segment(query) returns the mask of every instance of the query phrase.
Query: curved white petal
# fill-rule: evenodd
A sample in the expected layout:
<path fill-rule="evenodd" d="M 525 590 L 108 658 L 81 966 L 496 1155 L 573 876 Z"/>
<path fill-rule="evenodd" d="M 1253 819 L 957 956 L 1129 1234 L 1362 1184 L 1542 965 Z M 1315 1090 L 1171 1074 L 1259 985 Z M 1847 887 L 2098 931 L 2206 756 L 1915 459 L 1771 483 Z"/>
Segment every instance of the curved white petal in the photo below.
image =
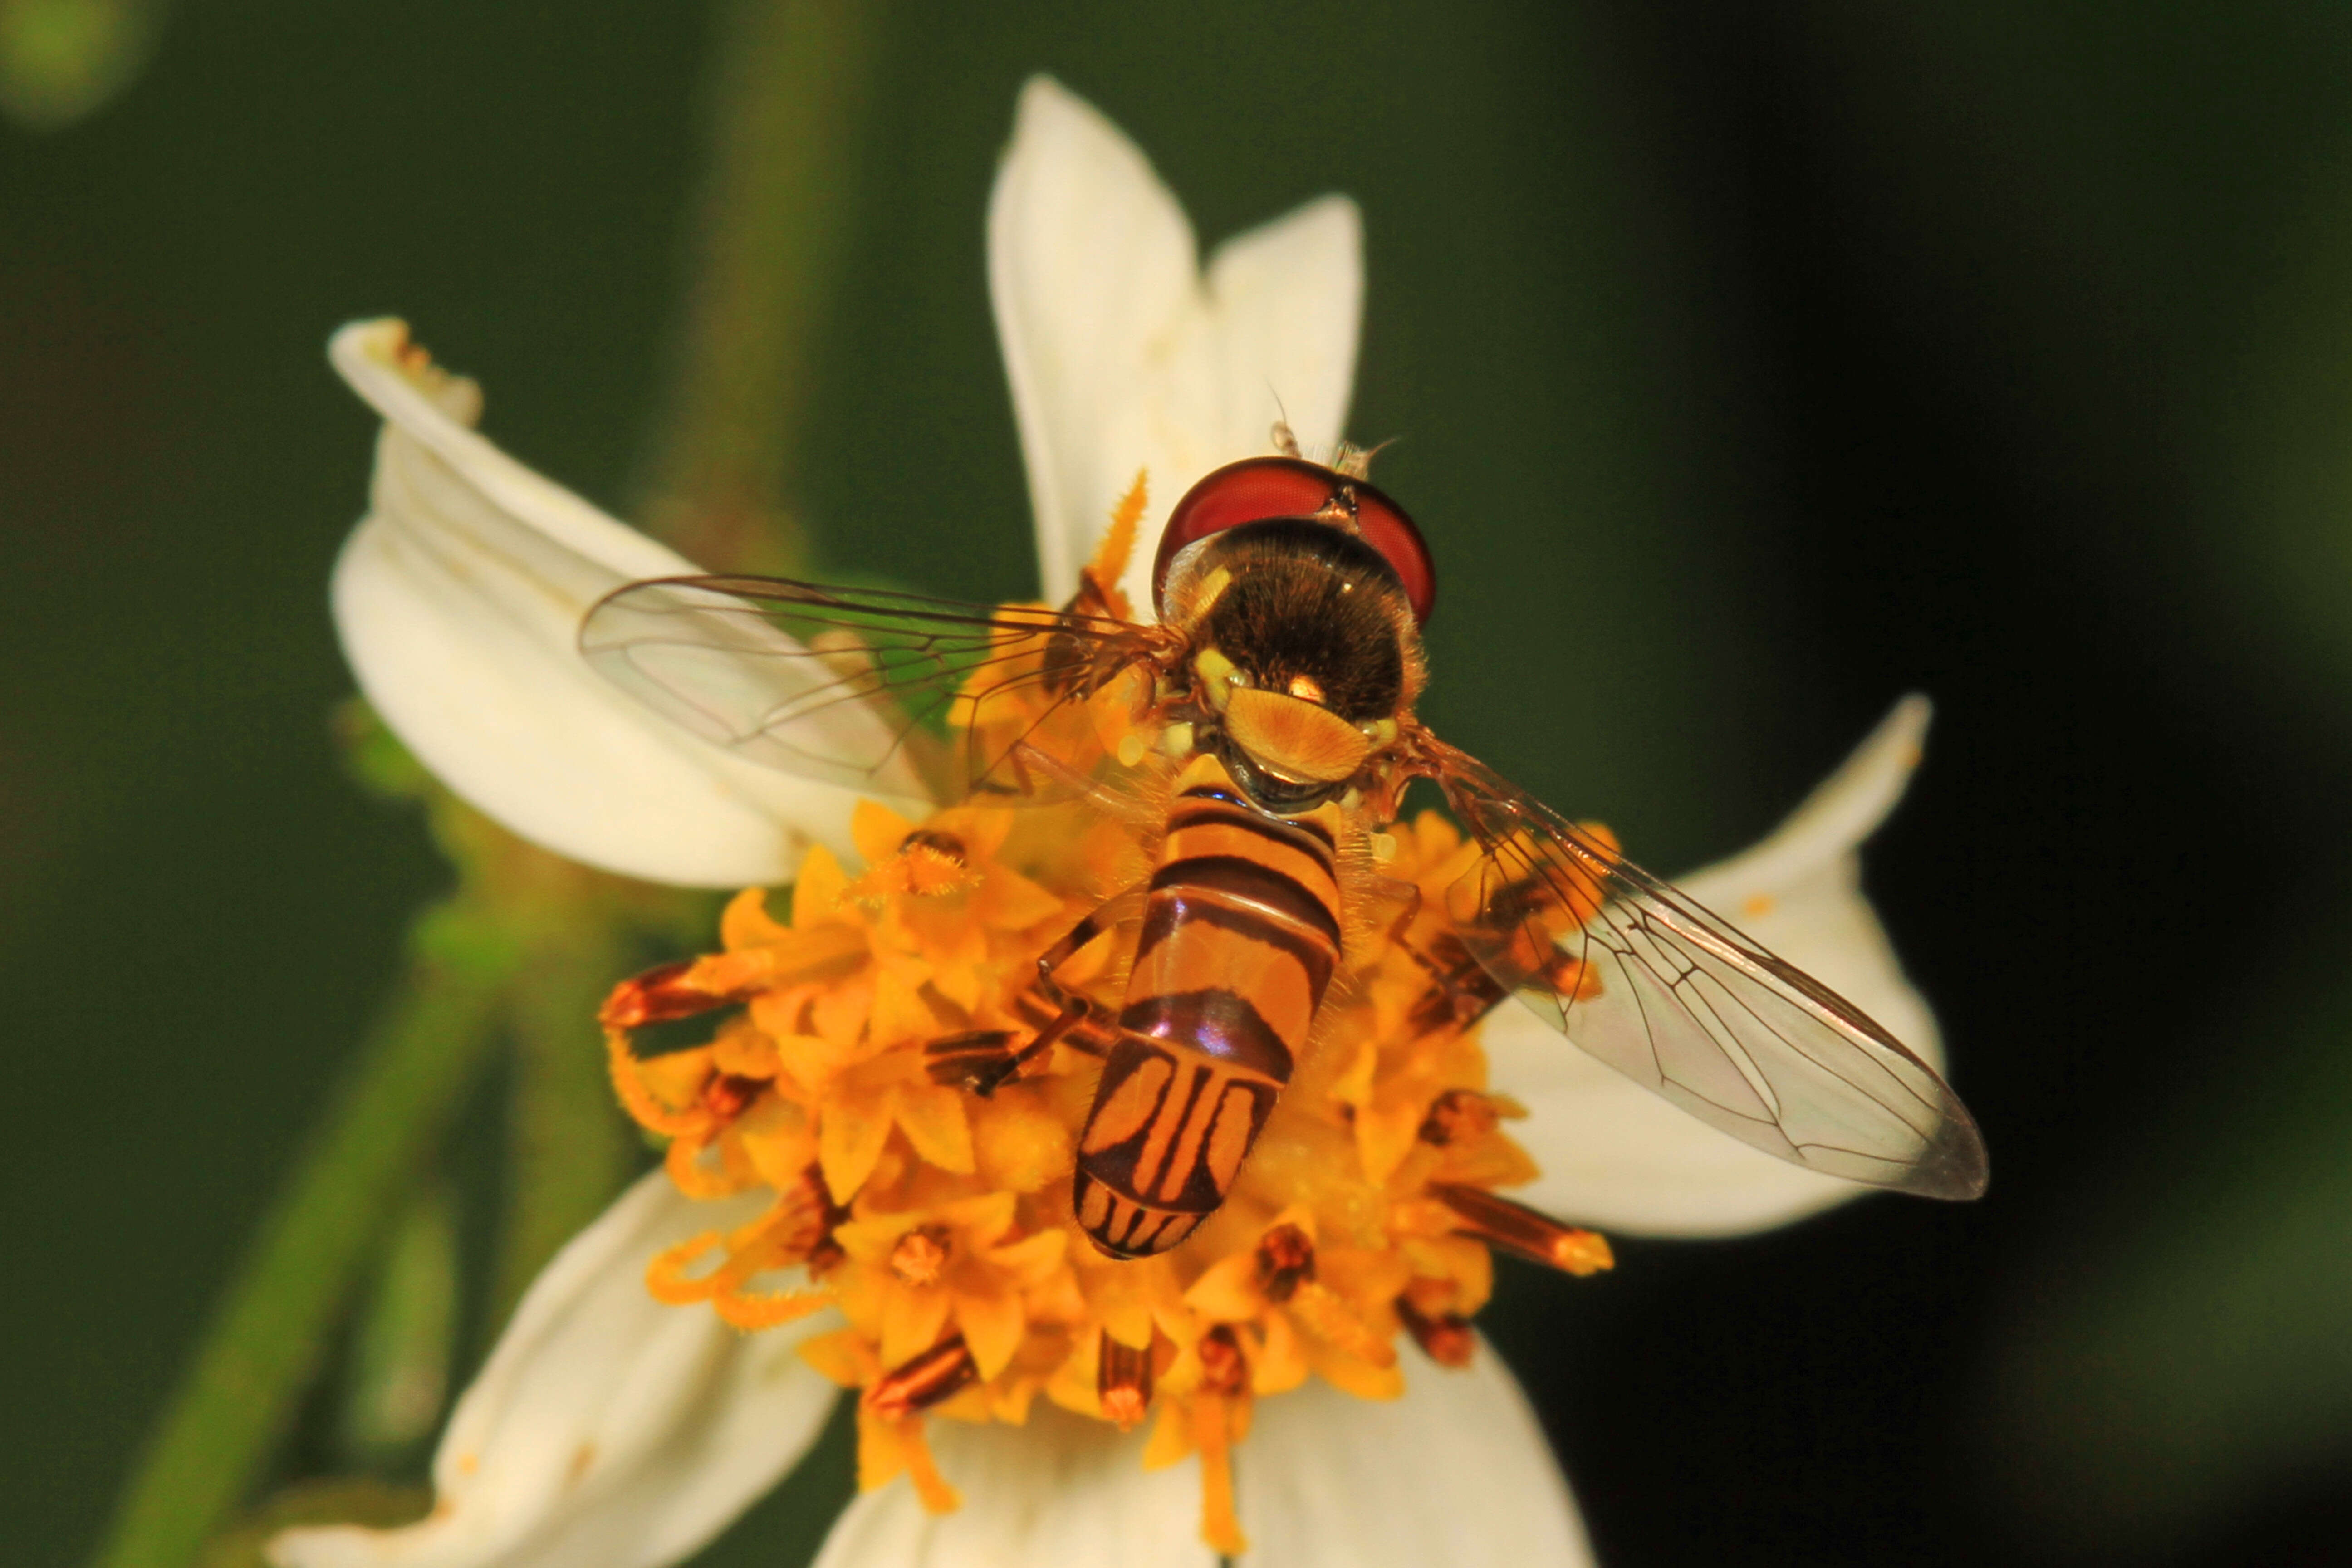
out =
<path fill-rule="evenodd" d="M 1526 1008 L 1498 1008 L 1482 1031 L 1494 1085 L 1528 1106 L 1531 1117 L 1512 1129 L 1542 1169 L 1540 1179 L 1513 1195 L 1559 1216 L 1633 1235 L 1719 1236 L 1769 1228 L 1872 1190 L 1776 1160 L 1699 1122 L 1570 1045 Z M 1743 854 L 1680 879 L 1683 889 L 1853 1002 L 1940 1070 L 1944 1054 L 1933 1013 L 1907 979 L 1861 886 L 1858 847 L 1898 802 L 1919 759 L 1930 710 L 1926 698 L 1901 700 L 1852 756 L 1770 836 Z"/>
<path fill-rule="evenodd" d="M 1260 1402 L 1251 1436 L 1239 1451 L 1236 1484 L 1241 1521 L 1253 1550 L 1244 1562 L 1282 1568 L 1372 1568 L 1443 1563 L 1496 1563 L 1518 1568 L 1588 1568 L 1594 1561 L 1570 1493 L 1528 1404 L 1499 1356 L 1483 1342 L 1470 1368 L 1449 1372 L 1406 1350 L 1407 1393 L 1396 1402 L 1363 1402 L 1318 1381 L 1293 1393 Z"/>
<path fill-rule="evenodd" d="M 1447 1373 L 1408 1350 L 1408 1392 L 1397 1402 L 1367 1403 L 1319 1383 L 1258 1402 L 1252 1434 L 1235 1453 L 1237 1505 L 1252 1550 L 1241 1562 L 1276 1568 L 1380 1568 L 1381 1564 L 1508 1563 L 1516 1568 L 1580 1568 L 1592 1561 L 1571 1500 L 1530 1409 L 1498 1357 L 1484 1347 L 1471 1370 Z M 942 1472 L 963 1494 L 961 1510 L 932 1517 L 903 1483 L 860 1497 L 836 1523 L 816 1568 L 1206 1568 L 1217 1559 L 1201 1541 L 1199 1467 L 1191 1461 L 1154 1473 L 1140 1468 L 1141 1433 L 1117 1438 L 1100 1425 L 1042 1407 L 1022 1429 L 933 1422 L 932 1446 Z"/>
<path fill-rule="evenodd" d="M 1040 1401 L 1024 1426 L 971 1426 L 942 1419 L 930 1422 L 928 1434 L 939 1468 L 964 1500 L 959 1510 L 944 1515 L 929 1515 L 904 1479 L 856 1498 L 835 1523 L 814 1568 L 1214 1568 L 1217 1558 L 1200 1540 L 1200 1487 L 1196 1465 L 1189 1462 L 1150 1473 L 1141 1468 L 1142 1431 L 1122 1437 L 1102 1424 L 1076 1416 Z"/>
<path fill-rule="evenodd" d="M 1150 569 L 1159 519 L 1194 479 L 1224 462 L 1271 450 L 1270 426 L 1284 415 L 1308 451 L 1328 450 L 1340 437 L 1352 382 L 1362 291 L 1360 214 L 1351 200 L 1327 196 L 1220 247 L 1202 278 L 1191 225 L 1141 153 L 1099 112 L 1047 77 L 1030 80 L 1020 100 L 1014 135 L 996 181 L 989 217 L 990 283 L 1031 486 L 1045 598 L 1061 603 L 1139 468 L 1148 470 L 1152 501 L 1125 583 L 1139 616 L 1150 619 Z"/>
<path fill-rule="evenodd" d="M 343 647 L 365 695 L 398 736 L 457 794 L 523 837 L 573 859 L 625 874 L 688 886 L 740 887 L 787 880 L 811 839 L 846 848 L 851 793 L 761 769 L 676 727 L 607 684 L 583 661 L 574 643 L 582 615 L 606 592 L 634 579 L 695 572 L 696 566 L 523 467 L 466 426 L 478 404 L 470 384 L 439 377 L 413 348 L 400 321 L 355 322 L 335 334 L 330 357 L 352 387 L 384 416 L 369 513 L 351 537 L 336 567 L 331 600 Z"/>
<path fill-rule="evenodd" d="M 821 1430 L 838 1391 L 795 1355 L 799 1340 L 838 1321 L 830 1310 L 789 1327 L 746 1335 L 725 1325 L 707 1307 L 664 1307 L 646 1291 L 645 1267 L 657 1250 L 702 1231 L 744 1223 L 764 1205 L 756 1194 L 719 1204 L 690 1201 L 658 1170 L 644 1178 L 561 1252 L 528 1292 L 480 1375 L 460 1400 L 435 1459 L 436 1510 L 423 1522 L 393 1531 L 336 1527 L 287 1531 L 271 1542 L 271 1558 L 283 1568 L 650 1568 L 681 1560 L 725 1527 L 795 1463 Z"/>

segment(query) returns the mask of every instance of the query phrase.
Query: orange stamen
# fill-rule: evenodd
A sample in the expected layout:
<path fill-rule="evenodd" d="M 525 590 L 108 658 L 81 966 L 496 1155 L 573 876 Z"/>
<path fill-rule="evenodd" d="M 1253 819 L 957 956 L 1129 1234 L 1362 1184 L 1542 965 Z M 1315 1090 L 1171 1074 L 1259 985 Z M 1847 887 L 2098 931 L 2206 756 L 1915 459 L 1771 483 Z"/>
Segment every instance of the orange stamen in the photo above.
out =
<path fill-rule="evenodd" d="M 950 1337 L 887 1373 L 868 1388 L 864 1396 L 865 1405 L 883 1420 L 900 1421 L 945 1401 L 977 1378 L 977 1366 L 961 1333 Z"/>
<path fill-rule="evenodd" d="M 901 850 L 925 849 L 959 868 L 969 867 L 970 854 L 962 839 L 954 834 L 937 830 L 919 828 L 908 833 L 901 842 Z"/>
<path fill-rule="evenodd" d="M 1468 1320 L 1454 1311 L 1426 1315 L 1415 1308 L 1408 1296 L 1400 1296 L 1394 1305 L 1401 1321 L 1429 1358 L 1442 1366 L 1457 1369 L 1468 1366 L 1474 1356 L 1476 1338 Z"/>
<path fill-rule="evenodd" d="M 682 983 L 688 971 L 696 967 L 693 960 L 659 965 L 616 985 L 602 1007 L 600 1020 L 607 1028 L 632 1029 L 651 1024 L 688 1018 L 729 1005 L 734 999 Z"/>
<path fill-rule="evenodd" d="M 1613 1256 L 1605 1238 L 1593 1232 L 1562 1225 L 1532 1209 L 1478 1188 L 1436 1183 L 1428 1190 L 1459 1218 L 1458 1229 L 1489 1245 L 1538 1263 L 1582 1277 L 1613 1266 Z"/>
<path fill-rule="evenodd" d="M 732 1121 L 768 1087 L 763 1080 L 715 1072 L 703 1087 L 699 1101 L 705 1110 L 720 1121 Z"/>
<path fill-rule="evenodd" d="M 1248 1387 L 1248 1365 L 1232 1328 L 1221 1324 L 1210 1330 L 1202 1339 L 1196 1350 L 1202 1364 L 1202 1389 L 1213 1394 L 1236 1394 Z"/>
<path fill-rule="evenodd" d="M 1104 1415 L 1122 1431 L 1130 1430 L 1144 1418 L 1152 1395 L 1153 1374 L 1151 1349 L 1128 1346 L 1105 1332 L 1100 1336 L 1097 1394 Z"/>
<path fill-rule="evenodd" d="M 1266 1300 L 1276 1304 L 1288 1303 L 1303 1283 L 1315 1279 L 1314 1243 L 1298 1226 L 1286 1224 L 1272 1227 L 1260 1241 L 1255 1260 L 1258 1284 Z"/>
<path fill-rule="evenodd" d="M 1417 1133 L 1420 1141 L 1441 1148 L 1473 1140 L 1494 1131 L 1500 1119 L 1489 1097 L 1467 1089 L 1453 1089 L 1442 1093 L 1432 1104 Z"/>

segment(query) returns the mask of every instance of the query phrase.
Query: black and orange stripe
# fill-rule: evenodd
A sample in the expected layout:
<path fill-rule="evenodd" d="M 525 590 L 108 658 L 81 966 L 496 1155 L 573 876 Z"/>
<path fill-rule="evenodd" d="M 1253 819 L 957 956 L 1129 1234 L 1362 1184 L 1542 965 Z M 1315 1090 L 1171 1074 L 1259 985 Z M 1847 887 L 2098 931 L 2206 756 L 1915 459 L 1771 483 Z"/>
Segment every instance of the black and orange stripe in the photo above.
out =
<path fill-rule="evenodd" d="M 1179 781 L 1159 866 L 1151 879 L 1125 1004 L 1080 1144 L 1074 1197 L 1078 1219 L 1101 1248 L 1117 1257 L 1146 1257 L 1175 1247 L 1223 1203 L 1304 1046 L 1342 949 L 1337 857 L 1341 811 L 1329 803 L 1298 817 L 1275 817 L 1253 805 L 1213 757 L 1201 756 Z"/>

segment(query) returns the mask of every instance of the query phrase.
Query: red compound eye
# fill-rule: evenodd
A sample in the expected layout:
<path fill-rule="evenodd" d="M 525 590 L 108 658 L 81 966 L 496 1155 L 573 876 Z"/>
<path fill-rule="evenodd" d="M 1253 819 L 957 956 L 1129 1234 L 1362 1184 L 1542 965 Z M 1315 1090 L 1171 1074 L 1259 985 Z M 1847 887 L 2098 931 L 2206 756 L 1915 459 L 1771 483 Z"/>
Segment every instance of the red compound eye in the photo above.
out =
<path fill-rule="evenodd" d="M 1321 511 L 1342 487 L 1353 492 L 1360 536 L 1387 560 L 1402 582 L 1418 623 L 1425 624 L 1434 606 L 1434 568 L 1420 532 L 1402 509 L 1372 486 L 1302 458 L 1263 457 L 1241 460 L 1215 470 L 1192 486 L 1171 511 L 1156 554 L 1153 581 L 1154 604 L 1160 605 L 1172 558 L 1184 547 L 1208 535 L 1242 524 L 1274 519 L 1311 517 Z"/>

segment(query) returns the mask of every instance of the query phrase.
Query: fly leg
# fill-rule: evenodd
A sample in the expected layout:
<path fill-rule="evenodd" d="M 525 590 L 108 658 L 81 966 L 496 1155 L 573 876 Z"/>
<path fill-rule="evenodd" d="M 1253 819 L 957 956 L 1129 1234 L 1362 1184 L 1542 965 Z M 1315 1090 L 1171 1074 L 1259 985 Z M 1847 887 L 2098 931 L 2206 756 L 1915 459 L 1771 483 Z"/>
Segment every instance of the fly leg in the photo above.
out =
<path fill-rule="evenodd" d="M 1508 993 L 1481 966 L 1452 925 L 1441 922 L 1417 941 L 1412 933 L 1425 905 L 1418 886 L 1392 881 L 1380 892 L 1402 906 L 1388 930 L 1387 942 L 1412 960 L 1428 978 L 1428 985 L 1407 1012 L 1415 1031 L 1428 1034 L 1444 1028 L 1466 1028 L 1499 1004 Z"/>
<path fill-rule="evenodd" d="M 928 1073 L 934 1082 L 962 1088 L 985 1098 L 1060 1043 L 1097 1057 L 1107 1053 L 1117 1028 L 1101 1005 L 1062 984 L 1056 972 L 1080 951 L 1133 916 L 1148 890 L 1139 884 L 1116 894 L 1083 919 L 1037 958 L 1037 976 L 1013 1005 L 1032 1029 L 1025 1042 L 1021 1030 L 978 1031 L 935 1039 L 925 1046 Z"/>

